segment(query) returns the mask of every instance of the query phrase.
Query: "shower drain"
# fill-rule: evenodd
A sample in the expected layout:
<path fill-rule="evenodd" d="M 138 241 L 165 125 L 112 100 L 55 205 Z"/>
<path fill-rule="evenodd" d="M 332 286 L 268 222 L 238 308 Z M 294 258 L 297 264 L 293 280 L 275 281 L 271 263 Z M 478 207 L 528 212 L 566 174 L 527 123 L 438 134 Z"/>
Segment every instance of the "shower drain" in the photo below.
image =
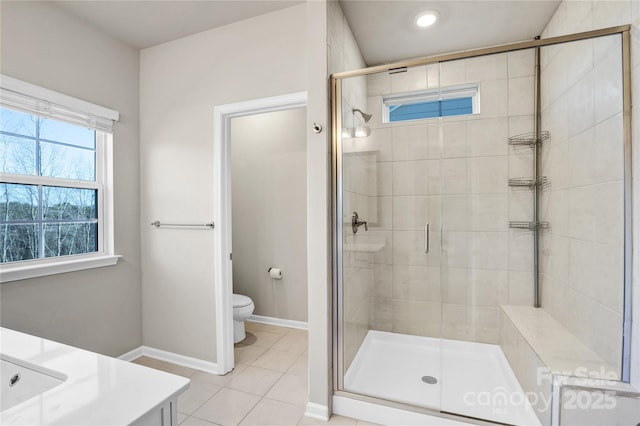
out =
<path fill-rule="evenodd" d="M 431 376 L 424 376 L 420 379 L 425 383 L 430 384 L 435 384 L 437 383 L 437 379 L 435 377 Z"/>

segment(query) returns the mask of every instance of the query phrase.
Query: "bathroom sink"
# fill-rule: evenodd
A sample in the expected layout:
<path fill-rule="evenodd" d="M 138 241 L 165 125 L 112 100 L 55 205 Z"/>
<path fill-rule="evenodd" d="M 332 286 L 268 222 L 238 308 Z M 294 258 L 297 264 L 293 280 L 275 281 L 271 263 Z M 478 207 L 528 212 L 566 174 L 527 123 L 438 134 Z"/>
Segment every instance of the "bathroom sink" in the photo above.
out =
<path fill-rule="evenodd" d="M 0 392 L 0 411 L 3 411 L 39 395 L 63 383 L 67 379 L 63 374 L 37 366 L 24 361 L 15 359 L 4 354 L 0 354 L 0 379 L 1 383 Z"/>

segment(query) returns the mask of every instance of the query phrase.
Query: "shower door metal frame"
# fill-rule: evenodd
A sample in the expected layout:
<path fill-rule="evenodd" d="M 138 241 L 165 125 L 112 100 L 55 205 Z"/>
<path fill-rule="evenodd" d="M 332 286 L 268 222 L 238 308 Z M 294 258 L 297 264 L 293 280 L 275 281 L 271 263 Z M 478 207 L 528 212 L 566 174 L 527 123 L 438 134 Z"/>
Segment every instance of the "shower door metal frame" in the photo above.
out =
<path fill-rule="evenodd" d="M 332 74 L 330 78 L 331 86 L 332 154 L 332 218 L 334 223 L 333 230 L 333 316 L 333 386 L 334 394 L 360 400 L 446 418 L 465 418 L 460 415 L 358 394 L 344 390 L 343 375 L 344 362 L 343 357 L 343 284 L 343 228 L 342 209 L 343 205 L 342 190 L 342 79 L 386 72 L 396 68 L 411 67 L 542 47 L 614 35 L 621 35 L 623 104 L 624 188 L 624 293 L 622 371 L 622 382 L 629 383 L 631 360 L 631 343 L 640 344 L 632 341 L 631 319 L 632 315 L 632 234 L 632 158 L 630 25 L 623 25 L 614 27 L 543 39 L 538 39 L 450 54 L 445 54 Z M 473 420 L 485 423 L 481 419 Z M 533 250 L 538 251 L 537 244 Z"/>

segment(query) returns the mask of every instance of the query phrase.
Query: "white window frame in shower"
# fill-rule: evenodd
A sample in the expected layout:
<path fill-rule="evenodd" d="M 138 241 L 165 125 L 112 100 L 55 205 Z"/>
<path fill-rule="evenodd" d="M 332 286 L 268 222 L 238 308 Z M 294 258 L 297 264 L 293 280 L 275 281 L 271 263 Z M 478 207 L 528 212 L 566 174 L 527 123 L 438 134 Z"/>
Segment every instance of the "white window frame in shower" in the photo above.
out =
<path fill-rule="evenodd" d="M 480 92 L 478 83 L 472 83 L 466 84 L 435 88 L 433 89 L 423 90 L 393 94 L 383 95 L 383 108 L 382 115 L 383 123 L 391 123 L 390 118 L 390 107 L 404 105 L 409 105 L 418 103 L 438 101 L 462 98 L 472 98 L 472 114 L 462 114 L 452 115 L 452 117 L 459 115 L 475 115 L 480 113 Z M 436 119 L 443 116 L 429 117 L 407 120 L 400 120 L 395 122 Z"/>
<path fill-rule="evenodd" d="M 223 105 L 214 107 L 214 156 L 213 160 L 214 182 L 214 222 L 216 226 L 214 234 L 214 286 L 215 306 L 216 354 L 217 374 L 226 374 L 234 368 L 233 320 L 232 282 L 233 278 L 232 255 L 232 216 L 230 126 L 232 118 L 291 109 L 307 106 L 307 91 Z"/>

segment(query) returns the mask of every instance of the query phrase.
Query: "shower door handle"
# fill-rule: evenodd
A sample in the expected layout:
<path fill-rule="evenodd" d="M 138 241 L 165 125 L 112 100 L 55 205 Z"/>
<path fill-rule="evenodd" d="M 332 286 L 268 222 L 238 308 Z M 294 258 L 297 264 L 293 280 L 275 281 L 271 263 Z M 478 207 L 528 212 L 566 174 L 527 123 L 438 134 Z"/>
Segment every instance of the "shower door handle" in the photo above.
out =
<path fill-rule="evenodd" d="M 430 223 L 426 222 L 424 228 L 424 250 L 425 254 L 428 254 L 429 252 L 429 239 L 430 233 L 429 228 L 429 224 Z"/>

